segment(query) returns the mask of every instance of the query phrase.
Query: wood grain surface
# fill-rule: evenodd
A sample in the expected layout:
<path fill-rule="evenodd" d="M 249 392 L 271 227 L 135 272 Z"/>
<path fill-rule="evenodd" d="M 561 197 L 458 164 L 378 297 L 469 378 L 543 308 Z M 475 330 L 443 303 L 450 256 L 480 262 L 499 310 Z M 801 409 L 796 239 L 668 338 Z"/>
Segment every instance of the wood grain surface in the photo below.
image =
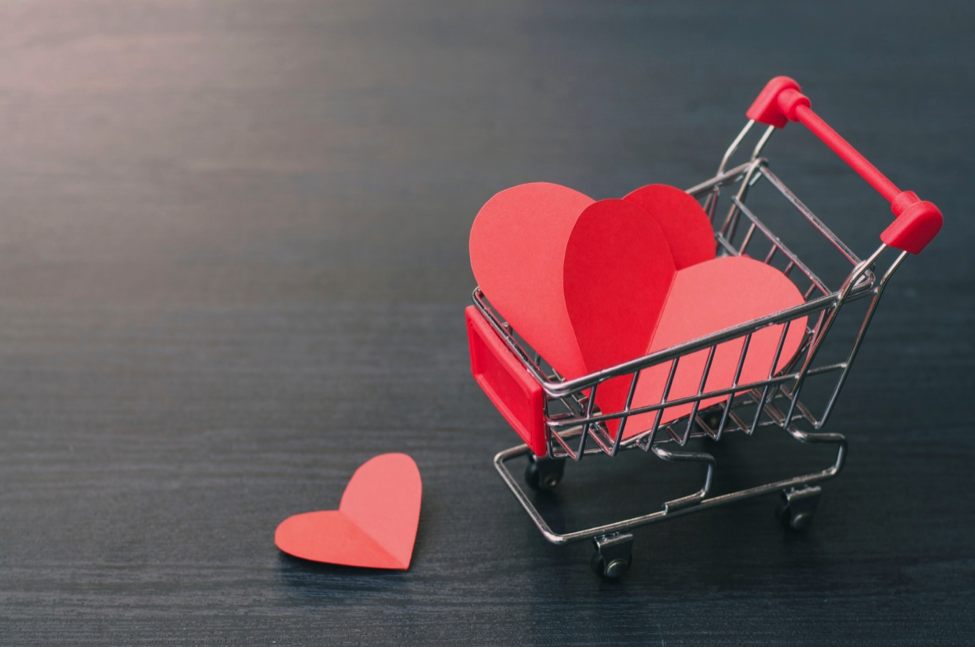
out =
<path fill-rule="evenodd" d="M 40 0 L 0 3 L 0 644 L 971 644 L 975 639 L 975 432 L 973 428 L 975 274 L 970 180 L 975 170 L 975 5 L 970 3 L 448 2 L 81 2 Z M 938 203 L 947 218 L 942 235 L 894 278 L 828 428 L 851 438 L 848 467 L 828 485 L 815 522 L 806 534 L 788 534 L 773 517 L 771 496 L 638 531 L 632 570 L 618 583 L 601 582 L 588 569 L 588 545 L 548 546 L 489 465 L 494 453 L 518 441 L 470 378 L 463 314 L 474 284 L 467 257 L 468 230 L 480 205 L 502 188 L 536 179 L 561 183 L 596 197 L 618 196 L 651 181 L 687 187 L 709 177 L 764 82 L 781 73 L 798 79 L 820 113 L 900 185 Z M 375 454 L 394 451 L 412 454 L 424 477 L 423 506 L 413 564 L 407 573 L 379 573 L 304 563 L 281 554 L 272 543 L 275 526 L 289 514 L 335 507 L 353 470 Z M 807 132 L 794 125 L 773 139 L 767 152 L 777 173 L 857 250 L 870 250 L 891 216 L 881 200 Z M 684 477 L 641 454 L 570 466 L 559 499 L 540 502 L 570 523 L 655 507 Z M 795 470 L 817 457 L 769 434 L 716 447 L 722 486 Z"/>

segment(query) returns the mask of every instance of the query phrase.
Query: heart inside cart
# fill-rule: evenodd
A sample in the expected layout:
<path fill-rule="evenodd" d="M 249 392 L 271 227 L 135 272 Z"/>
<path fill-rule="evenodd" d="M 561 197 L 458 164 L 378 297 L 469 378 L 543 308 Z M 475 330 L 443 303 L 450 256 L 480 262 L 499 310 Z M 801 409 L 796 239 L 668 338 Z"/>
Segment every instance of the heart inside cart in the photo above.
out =
<path fill-rule="evenodd" d="M 803 296 L 786 276 L 773 267 L 747 257 L 715 257 L 715 243 L 709 219 L 697 201 L 681 190 L 654 184 L 637 190 L 622 200 L 595 201 L 571 189 L 547 183 L 533 183 L 504 190 L 483 205 L 471 230 L 470 248 L 472 268 L 481 289 L 501 316 L 564 378 L 571 379 L 682 344 L 803 303 Z M 764 380 L 786 366 L 800 347 L 806 328 L 799 319 L 783 334 L 782 325 L 767 326 L 751 334 L 746 355 L 741 337 L 717 346 L 712 355 L 707 349 L 682 356 L 677 365 L 665 361 L 641 371 L 629 407 L 635 408 L 692 398 L 698 394 Z M 630 376 L 621 376 L 598 385 L 595 403 L 603 413 L 620 412 L 625 408 L 631 387 Z M 623 435 L 629 438 L 653 426 L 657 412 L 629 416 Z M 663 409 L 660 424 L 668 423 L 692 412 L 692 401 Z M 702 409 L 727 398 L 720 396 L 699 402 Z M 612 435 L 617 433 L 619 420 L 606 421 Z"/>

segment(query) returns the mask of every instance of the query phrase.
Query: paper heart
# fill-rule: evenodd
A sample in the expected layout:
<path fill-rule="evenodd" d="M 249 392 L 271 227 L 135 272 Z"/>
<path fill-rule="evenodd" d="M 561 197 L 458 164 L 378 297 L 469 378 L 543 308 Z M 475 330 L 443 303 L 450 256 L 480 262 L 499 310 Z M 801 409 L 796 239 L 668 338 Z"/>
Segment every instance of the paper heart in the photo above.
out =
<path fill-rule="evenodd" d="M 579 215 L 566 246 L 562 268 L 564 301 L 586 369 L 585 373 L 615 365 L 645 354 L 667 298 L 676 268 L 665 235 L 656 221 L 640 206 L 624 200 L 602 200 L 589 206 Z M 628 378 L 617 378 L 605 382 L 598 388 L 596 402 L 605 412 L 610 403 L 624 406 L 629 386 Z M 614 433 L 619 422 L 612 421 L 608 425 Z"/>
<path fill-rule="evenodd" d="M 747 257 L 724 257 L 700 263 L 677 272 L 646 354 L 659 351 L 804 303 L 803 297 L 791 280 L 774 268 Z M 750 340 L 745 362 L 737 381 L 738 385 L 765 380 L 788 364 L 798 349 L 805 333 L 806 318 L 791 322 L 773 372 L 772 365 L 784 325 L 765 327 L 754 333 Z M 705 392 L 733 386 L 744 340 L 737 338 L 717 346 L 705 386 Z M 708 354 L 707 348 L 681 358 L 667 397 L 668 401 L 695 396 L 699 389 Z M 666 362 L 641 372 L 633 400 L 633 408 L 661 402 L 671 364 Z M 623 410 L 629 387 L 628 375 L 614 386 L 610 380 L 597 393 L 597 402 L 603 411 Z M 657 413 L 630 416 L 623 437 L 628 438 L 652 427 Z M 664 424 L 689 414 L 692 410 L 692 403 L 665 408 L 659 423 Z M 699 410 L 723 401 L 727 397 L 715 397 L 700 401 Z M 611 432 L 618 426 L 610 425 Z"/>
<path fill-rule="evenodd" d="M 471 232 L 471 260 L 476 279 L 493 305 L 552 366 L 568 379 L 583 375 L 803 303 L 803 298 L 791 281 L 774 268 L 744 257 L 714 259 L 714 238 L 708 218 L 695 199 L 679 189 L 653 184 L 630 193 L 624 200 L 594 201 L 572 189 L 537 182 L 500 192 L 480 210 Z M 755 333 L 738 384 L 768 378 L 781 330 L 779 325 Z M 719 345 L 711 365 L 706 391 L 732 386 L 742 344 L 740 340 Z M 667 400 L 696 395 L 707 355 L 706 350 L 682 359 Z M 642 371 L 632 407 L 660 402 L 670 364 Z M 630 385 L 629 376 L 601 383 L 595 401 L 603 412 L 623 409 Z M 797 322 L 791 326 L 774 371 L 781 370 L 798 349 L 806 326 Z M 627 438 L 651 426 L 655 414 L 633 416 L 627 424 Z M 661 424 L 690 413 L 691 405 L 666 408 Z M 703 408 L 724 398 L 714 398 L 700 403 Z M 613 433 L 619 422 L 608 422 Z"/>
<path fill-rule="evenodd" d="M 524 339 L 565 377 L 577 377 L 587 372 L 566 307 L 563 290 L 562 268 L 566 245 L 579 216 L 594 200 L 570 188 L 548 183 L 531 183 L 510 188 L 495 195 L 481 208 L 472 226 L 469 246 L 471 265 L 479 285 L 495 308 Z"/>
<path fill-rule="evenodd" d="M 714 235 L 710 221 L 696 199 L 680 189 L 666 185 L 654 184 L 642 187 L 625 196 L 624 200 L 639 205 L 660 227 L 668 243 L 677 271 L 685 268 L 715 258 L 715 244 Z"/>
<path fill-rule="evenodd" d="M 657 184 L 633 192 L 624 200 L 602 200 L 582 210 L 570 235 L 563 264 L 565 302 L 588 372 L 599 370 L 803 303 L 802 296 L 790 280 L 774 268 L 745 257 L 714 258 L 713 236 L 707 216 L 696 200 L 681 190 Z M 782 327 L 765 328 L 753 335 L 738 384 L 767 379 Z M 738 339 L 718 346 L 704 387 L 707 392 L 732 386 L 743 342 Z M 706 350 L 681 359 L 667 400 L 697 395 L 707 358 Z M 636 407 L 658 403 L 663 395 L 670 367 L 668 363 L 642 372 L 631 405 Z M 630 375 L 603 382 L 597 390 L 596 403 L 604 413 L 623 410 L 630 389 Z M 791 326 L 775 370 L 785 365 L 801 342 L 804 326 Z M 652 427 L 656 414 L 632 416 L 626 424 L 625 438 Z M 660 423 L 667 423 L 692 412 L 691 404 L 665 409 Z M 723 401 L 724 397 L 702 400 L 699 409 Z M 607 422 L 611 434 L 615 434 L 620 422 Z"/>
<path fill-rule="evenodd" d="M 345 489 L 338 510 L 312 512 L 291 516 L 279 525 L 275 533 L 275 544 L 281 551 L 297 557 L 313 561 L 361 567 L 406 570 L 410 565 L 419 519 L 422 485 L 418 469 L 412 458 L 405 454 L 391 453 L 374 457 L 358 468 Z"/>
<path fill-rule="evenodd" d="M 669 291 L 676 269 L 667 241 L 659 225 L 639 206 L 628 201 L 611 199 L 598 201 L 587 207 L 579 214 L 565 247 L 562 268 L 563 299 L 587 372 L 617 364 L 645 354 Z"/>

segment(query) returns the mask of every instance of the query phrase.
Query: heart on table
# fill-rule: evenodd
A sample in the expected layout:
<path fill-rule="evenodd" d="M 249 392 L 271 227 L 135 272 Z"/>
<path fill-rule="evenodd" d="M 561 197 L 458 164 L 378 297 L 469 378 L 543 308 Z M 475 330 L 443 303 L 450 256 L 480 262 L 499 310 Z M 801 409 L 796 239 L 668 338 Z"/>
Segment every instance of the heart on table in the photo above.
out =
<path fill-rule="evenodd" d="M 338 510 L 320 511 L 300 514 L 289 517 L 278 526 L 275 533 L 275 544 L 281 551 L 306 560 L 359 567 L 406 570 L 410 564 L 418 526 L 422 485 L 418 468 L 412 458 L 405 454 L 391 453 L 372 458 L 356 470 L 345 489 Z"/>
<path fill-rule="evenodd" d="M 472 228 L 470 242 L 471 265 L 480 287 L 500 315 L 566 379 L 575 378 L 803 303 L 803 297 L 793 283 L 775 268 L 746 257 L 715 258 L 715 244 L 709 219 L 695 199 L 681 190 L 663 185 L 648 185 L 623 198 L 595 201 L 573 190 L 549 183 L 532 183 L 502 191 L 482 206 Z M 737 384 L 764 380 L 790 362 L 805 334 L 804 324 L 793 321 L 779 350 L 781 324 L 754 332 Z M 718 346 L 711 364 L 705 391 L 732 387 L 743 342 L 738 338 Z M 680 359 L 667 401 L 697 394 L 707 357 L 707 350 Z M 671 365 L 667 363 L 642 371 L 631 406 L 635 407 L 661 402 Z M 606 413 L 624 408 L 631 380 L 627 375 L 600 384 L 595 403 Z M 655 413 L 630 417 L 624 434 L 627 438 L 652 426 Z M 690 413 L 692 404 L 666 408 L 660 423 L 666 423 Z M 720 397 L 702 401 L 702 408 L 724 399 Z M 609 421 L 610 432 L 616 433 L 618 421 Z"/>

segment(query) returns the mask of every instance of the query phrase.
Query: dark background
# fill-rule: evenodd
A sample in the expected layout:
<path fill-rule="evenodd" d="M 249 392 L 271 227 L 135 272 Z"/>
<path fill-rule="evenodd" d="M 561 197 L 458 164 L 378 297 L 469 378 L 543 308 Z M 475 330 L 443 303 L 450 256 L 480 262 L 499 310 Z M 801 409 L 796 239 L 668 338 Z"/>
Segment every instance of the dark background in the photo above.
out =
<path fill-rule="evenodd" d="M 0 3 L 0 643 L 490 644 L 969 643 L 975 642 L 975 505 L 972 498 L 975 278 L 970 190 L 975 146 L 975 5 L 968 3 L 744 3 L 52 2 Z M 852 440 L 847 469 L 829 484 L 809 533 L 788 534 L 773 517 L 771 496 L 638 531 L 632 570 L 618 583 L 601 582 L 588 569 L 588 545 L 549 546 L 489 466 L 494 453 L 518 441 L 470 378 L 462 310 L 474 284 L 467 258 L 468 231 L 479 206 L 503 187 L 534 180 L 558 181 L 596 197 L 617 196 L 653 180 L 686 187 L 709 177 L 763 83 L 781 73 L 798 79 L 820 113 L 900 185 L 938 203 L 947 218 L 939 239 L 894 278 L 829 427 Z M 412 566 L 408 572 L 380 573 L 305 563 L 282 555 L 272 543 L 275 525 L 293 513 L 336 507 L 348 477 L 366 459 L 390 450 L 412 454 L 424 478 L 423 508 Z M 863 255 L 891 217 L 883 201 L 806 131 L 791 125 L 767 149 L 778 174 Z M 567 520 L 657 506 L 670 478 L 655 459 L 640 454 L 570 466 L 563 494 Z M 721 444 L 718 465 L 746 480 L 807 460 L 767 435 Z"/>

